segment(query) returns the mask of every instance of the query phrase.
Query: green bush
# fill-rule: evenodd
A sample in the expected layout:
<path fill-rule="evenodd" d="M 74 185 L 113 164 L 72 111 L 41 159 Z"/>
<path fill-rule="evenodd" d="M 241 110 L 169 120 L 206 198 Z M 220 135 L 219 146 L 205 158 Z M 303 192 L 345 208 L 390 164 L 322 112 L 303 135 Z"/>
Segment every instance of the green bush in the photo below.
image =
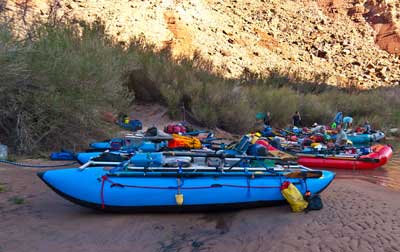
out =
<path fill-rule="evenodd" d="M 9 29 L 5 25 L 1 25 L 0 46 L 0 101 L 2 105 L 0 112 L 0 140 L 8 145 L 18 153 L 32 153 L 36 151 L 55 149 L 62 147 L 68 147 L 85 143 L 85 139 L 102 135 L 103 131 L 98 125 L 99 110 L 119 110 L 125 108 L 128 103 L 127 93 L 124 85 L 127 75 L 132 69 L 128 56 L 120 46 L 116 45 L 105 36 L 101 26 L 84 27 L 80 30 L 65 25 L 55 26 L 42 25 L 34 28 L 31 39 L 20 42 L 13 38 Z"/>
<path fill-rule="evenodd" d="M 399 88 L 394 88 L 382 90 L 358 91 L 353 88 L 341 89 L 324 84 L 325 76 L 315 76 L 315 82 L 306 82 L 295 76 L 288 77 L 283 73 L 276 71 L 266 77 L 245 70 L 242 76 L 237 79 L 226 79 L 211 71 L 212 65 L 197 54 L 193 59 L 173 59 L 167 49 L 159 53 L 154 53 L 154 47 L 135 42 L 129 49 L 135 51 L 135 60 L 140 69 L 135 72 L 135 80 L 148 80 L 142 81 L 129 82 L 127 86 L 136 91 L 138 101 L 142 99 L 142 92 L 144 100 L 164 103 L 168 108 L 172 117 L 179 118 L 181 105 L 184 104 L 196 121 L 208 127 L 219 127 L 235 133 L 243 133 L 254 128 L 256 124 L 255 116 L 257 112 L 271 111 L 274 126 L 283 127 L 291 123 L 291 117 L 296 110 L 300 111 L 305 125 L 310 125 L 315 122 L 320 123 L 329 123 L 338 111 L 354 117 L 356 123 L 363 123 L 364 119 L 369 119 L 375 127 L 399 127 L 399 117 L 400 103 Z M 150 90 L 157 95 L 151 97 L 140 90 Z"/>

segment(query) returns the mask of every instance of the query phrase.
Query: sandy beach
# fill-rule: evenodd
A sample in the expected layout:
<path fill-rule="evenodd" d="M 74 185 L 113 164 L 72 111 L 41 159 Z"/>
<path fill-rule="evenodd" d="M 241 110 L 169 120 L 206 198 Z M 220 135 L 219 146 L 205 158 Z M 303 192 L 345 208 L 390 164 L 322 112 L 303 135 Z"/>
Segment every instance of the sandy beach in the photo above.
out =
<path fill-rule="evenodd" d="M 336 179 L 326 191 L 322 194 L 325 206 L 323 210 L 306 213 L 291 213 L 288 206 L 270 207 L 223 213 L 171 214 L 105 214 L 77 206 L 61 198 L 43 184 L 35 174 L 39 169 L 19 168 L 0 164 L 0 180 L 2 191 L 0 195 L 0 217 L 1 221 L 0 244 L 0 252 L 37 251 L 130 251 L 242 251 L 384 251 L 400 251 L 400 192 L 367 182 L 355 179 Z"/>

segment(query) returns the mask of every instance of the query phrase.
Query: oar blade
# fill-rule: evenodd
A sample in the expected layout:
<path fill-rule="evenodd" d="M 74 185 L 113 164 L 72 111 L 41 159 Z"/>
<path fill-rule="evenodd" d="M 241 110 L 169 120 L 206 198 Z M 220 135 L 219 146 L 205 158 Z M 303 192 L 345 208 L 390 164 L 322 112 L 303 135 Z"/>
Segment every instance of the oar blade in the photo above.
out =
<path fill-rule="evenodd" d="M 303 178 L 301 179 L 310 178 L 318 178 L 322 177 L 322 171 L 293 171 L 295 172 L 291 172 L 283 175 L 286 177 L 289 178 Z"/>
<path fill-rule="evenodd" d="M 296 161 L 297 159 L 297 157 L 295 156 L 282 151 L 276 150 L 271 150 L 273 151 L 269 151 L 269 155 L 270 154 L 275 157 L 282 159 L 280 160 L 289 161 Z"/>

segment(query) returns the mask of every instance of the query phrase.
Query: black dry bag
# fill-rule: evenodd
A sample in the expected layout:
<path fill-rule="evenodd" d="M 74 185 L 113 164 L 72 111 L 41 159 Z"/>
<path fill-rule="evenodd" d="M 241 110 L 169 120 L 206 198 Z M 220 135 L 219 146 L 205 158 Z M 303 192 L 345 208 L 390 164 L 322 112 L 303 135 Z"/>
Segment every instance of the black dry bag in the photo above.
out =
<path fill-rule="evenodd" d="M 323 205 L 322 200 L 319 194 L 314 194 L 316 195 L 312 195 L 306 198 L 306 200 L 308 203 L 308 205 L 306 209 L 305 209 L 306 211 L 319 210 L 323 208 Z"/>

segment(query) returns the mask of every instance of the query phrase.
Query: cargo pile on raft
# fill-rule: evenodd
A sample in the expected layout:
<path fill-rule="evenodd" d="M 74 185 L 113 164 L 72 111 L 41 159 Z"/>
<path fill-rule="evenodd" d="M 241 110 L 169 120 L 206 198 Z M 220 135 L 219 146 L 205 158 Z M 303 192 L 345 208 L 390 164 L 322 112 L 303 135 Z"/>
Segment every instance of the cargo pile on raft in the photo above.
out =
<path fill-rule="evenodd" d="M 162 130 L 152 127 L 143 132 L 136 121 L 134 131 L 123 136 L 99 142 L 91 143 L 88 150 L 79 153 L 65 152 L 53 153 L 51 157 L 58 160 L 76 159 L 82 165 L 77 168 L 52 170 L 39 173 L 39 177 L 53 190 L 66 199 L 83 206 L 106 211 L 202 211 L 244 208 L 280 204 L 288 202 L 294 212 L 322 209 L 321 193 L 334 179 L 335 173 L 328 169 L 374 169 L 387 163 L 392 155 L 391 146 L 375 143 L 384 138 L 383 132 L 373 131 L 367 124 L 352 132 L 350 123 L 337 120 L 331 125 L 327 126 L 315 124 L 311 127 L 298 127 L 299 125 L 284 129 L 272 128 L 266 116 L 264 129 L 259 132 L 247 134 L 235 141 L 215 137 L 212 132 L 195 130 L 184 123 L 168 125 Z"/>

